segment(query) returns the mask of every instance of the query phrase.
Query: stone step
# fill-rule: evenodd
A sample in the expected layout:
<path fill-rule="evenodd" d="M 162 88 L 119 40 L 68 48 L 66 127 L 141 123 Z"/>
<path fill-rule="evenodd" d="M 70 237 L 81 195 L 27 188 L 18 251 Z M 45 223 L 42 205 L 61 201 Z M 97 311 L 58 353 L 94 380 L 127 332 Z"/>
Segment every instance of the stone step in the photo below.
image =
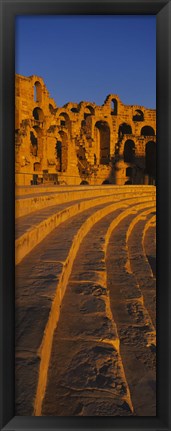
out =
<path fill-rule="evenodd" d="M 48 382 L 42 410 L 43 415 L 67 415 L 106 415 L 107 409 L 112 408 L 113 415 L 121 414 L 126 415 L 132 415 L 132 407 L 128 389 L 125 379 L 121 359 L 118 352 L 118 337 L 116 327 L 111 318 L 105 281 L 105 269 L 102 246 L 107 222 L 122 213 L 122 209 L 118 209 L 106 216 L 92 227 L 82 242 L 75 260 L 62 304 L 58 326 L 54 333 L 53 343 L 48 376 Z M 118 375 L 114 381 L 113 373 Z"/>
<path fill-rule="evenodd" d="M 16 224 L 15 258 L 15 263 L 19 264 L 26 255 L 31 252 L 33 248 L 39 244 L 52 230 L 68 219 L 76 214 L 80 213 L 86 209 L 92 207 L 96 205 L 106 204 L 111 201 L 115 202 L 129 197 L 129 194 L 125 193 L 116 194 L 118 195 L 113 195 L 97 197 L 89 199 L 83 198 L 75 202 L 73 206 L 67 203 L 60 204 L 53 206 L 47 207 L 21 218 L 17 219 Z M 149 199 L 155 199 L 155 194 L 151 193 Z M 142 193 L 141 196 L 149 196 L 149 193 Z M 133 193 L 132 193 L 131 197 L 138 195 Z"/>
<path fill-rule="evenodd" d="M 39 380 L 37 394 L 35 403 L 36 407 L 35 406 L 36 415 L 39 415 L 41 410 L 40 401 L 43 397 L 42 396 L 42 388 L 44 383 L 45 371 L 45 363 L 43 360 L 44 354 L 42 348 L 42 360 L 40 366 Z M 129 205 L 126 210 L 121 212 L 121 214 L 117 217 L 116 218 L 115 222 L 116 224 L 131 211 L 131 202 L 129 202 Z M 111 212 L 112 212 L 112 207 L 113 207 L 113 210 L 118 209 L 118 205 L 116 206 L 110 206 L 111 208 L 108 208 L 103 211 L 103 217 Z M 99 211 L 97 212 L 96 213 L 96 218 L 95 220 L 94 215 L 92 216 L 94 220 L 92 226 L 90 223 L 90 219 L 89 222 L 89 230 L 94 224 L 94 223 L 98 221 L 98 213 L 99 215 L 99 219 L 103 218 Z M 46 341 L 44 338 L 44 350 L 47 351 L 47 345 L 49 348 L 49 338 L 50 334 L 47 334 Z M 103 273 L 98 273 L 98 275 L 102 276 L 102 280 L 103 280 L 105 276 L 105 272 L 103 270 Z M 85 223 L 83 227 L 82 225 L 82 231 L 85 232 L 86 228 Z M 132 199 L 132 204 L 136 202 L 137 202 L 137 197 L 136 199 Z M 66 289 L 67 284 L 69 277 L 67 278 L 65 289 Z M 49 365 L 46 362 L 47 371 Z M 79 273 L 78 279 L 80 280 L 80 275 Z M 71 254 L 72 258 L 73 260 L 73 254 Z M 117 343 L 115 339 L 115 343 L 117 346 Z M 141 204 L 144 208 L 144 204 Z M 149 205 L 149 202 L 145 204 Z M 75 260 L 75 255 L 74 258 Z M 92 272 L 91 275 L 92 277 Z M 51 334 L 52 336 L 52 331 Z M 50 356 L 49 359 L 50 361 Z M 43 379 L 42 377 L 43 374 Z"/>
<path fill-rule="evenodd" d="M 124 220 L 112 231 L 113 226 L 110 226 L 109 231 L 106 236 L 107 248 L 106 257 L 107 279 L 107 284 L 110 294 L 110 300 L 111 310 L 114 317 L 117 328 L 120 341 L 120 352 L 132 400 L 136 415 L 145 415 L 152 416 L 156 414 L 155 383 L 156 379 L 155 356 L 155 331 L 149 314 L 145 306 L 142 292 L 133 273 L 130 269 L 129 254 L 127 242 L 127 232 L 129 232 L 129 227 L 131 223 L 136 226 L 134 219 L 143 217 L 140 212 L 136 217 L 129 216 Z M 141 239 L 137 239 L 137 248 Z"/>
<path fill-rule="evenodd" d="M 104 245 L 106 230 L 114 218 L 116 224 L 123 215 L 123 211 L 119 209 L 105 217 L 93 226 L 80 245 L 79 252 L 75 259 L 63 301 L 58 326 L 54 333 L 52 352 L 48 374 L 48 382 L 42 410 L 42 415 L 64 415 L 67 411 L 67 415 L 107 415 L 112 398 L 112 411 L 114 416 L 120 414 L 128 416 L 133 414 L 133 410 L 129 390 L 125 376 L 119 350 L 119 341 L 115 323 L 111 315 L 109 298 L 109 294 L 106 288 L 106 277 Z M 134 208 L 131 218 L 138 209 Z M 87 396 L 92 400 L 88 402 Z"/>
<path fill-rule="evenodd" d="M 130 225 L 129 230 L 127 234 L 127 240 L 129 252 L 129 260 L 130 268 L 136 278 L 138 284 L 143 294 L 145 304 L 148 311 L 151 317 L 153 323 L 156 327 L 156 280 L 151 269 L 148 259 L 147 259 L 143 244 L 144 233 L 147 224 L 151 223 L 151 217 L 153 220 L 153 215 L 155 212 L 155 207 L 150 213 L 143 213 L 141 218 L 135 218 L 134 225 Z"/>
<path fill-rule="evenodd" d="M 153 273 L 153 277 L 156 278 L 156 216 L 153 216 L 146 225 L 143 234 L 143 245 L 145 253 L 151 267 L 152 273 Z"/>
<path fill-rule="evenodd" d="M 16 400 L 18 394 L 19 398 L 17 405 L 17 411 L 19 411 L 22 404 L 22 411 L 26 411 L 26 414 L 30 415 L 33 407 L 33 400 L 35 393 L 35 389 L 39 374 L 40 357 L 43 357 L 42 364 L 47 363 L 50 352 L 54 329 L 58 320 L 62 300 L 75 257 L 80 245 L 81 241 L 96 221 L 103 216 L 119 208 L 117 203 L 104 208 L 104 204 L 97 210 L 93 208 L 86 210 L 83 214 L 79 214 L 67 221 L 57 228 L 22 261 L 16 268 L 16 344 L 17 360 L 16 365 L 20 378 L 16 385 Z M 120 208 L 124 208 L 134 203 L 138 200 L 136 198 L 120 204 Z M 25 379 L 23 374 L 26 363 L 28 380 Z M 31 372 L 35 373 L 35 377 L 34 382 L 30 377 Z M 23 394 L 20 399 L 19 395 Z"/>
<path fill-rule="evenodd" d="M 74 200 L 82 199 L 84 192 L 84 197 L 87 198 L 95 197 L 118 193 L 130 193 L 130 195 L 135 192 L 138 194 L 147 192 L 148 193 L 156 193 L 156 188 L 153 186 L 128 186 L 130 185 L 122 186 L 105 185 L 97 186 L 86 186 L 82 185 L 77 187 L 73 186 L 62 186 L 48 187 L 34 186 L 26 188 L 20 188 L 20 193 L 21 193 L 21 189 L 25 194 L 16 194 L 15 211 L 16 218 L 21 217 L 37 210 L 50 206 L 57 204 L 61 204 L 65 202 L 71 202 Z"/>

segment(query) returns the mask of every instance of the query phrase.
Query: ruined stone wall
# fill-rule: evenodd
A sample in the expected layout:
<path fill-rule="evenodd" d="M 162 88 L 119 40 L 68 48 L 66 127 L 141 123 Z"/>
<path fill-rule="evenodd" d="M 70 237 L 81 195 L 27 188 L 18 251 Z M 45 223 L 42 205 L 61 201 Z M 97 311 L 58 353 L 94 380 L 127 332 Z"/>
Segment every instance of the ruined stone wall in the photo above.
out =
<path fill-rule="evenodd" d="M 16 184 L 24 185 L 43 182 L 44 183 L 53 182 L 69 184 L 78 184 L 86 182 L 90 184 L 102 184 L 103 182 L 117 184 L 133 183 L 134 184 L 155 184 L 156 124 L 156 111 L 139 106 L 128 106 L 123 104 L 117 95 L 108 95 L 103 105 L 98 107 L 95 103 L 83 101 L 79 103 L 68 103 L 62 107 L 58 107 L 55 102 L 50 96 L 42 79 L 38 76 L 24 77 L 16 74 L 16 105 L 15 124 L 16 134 L 15 138 L 16 164 Z"/>

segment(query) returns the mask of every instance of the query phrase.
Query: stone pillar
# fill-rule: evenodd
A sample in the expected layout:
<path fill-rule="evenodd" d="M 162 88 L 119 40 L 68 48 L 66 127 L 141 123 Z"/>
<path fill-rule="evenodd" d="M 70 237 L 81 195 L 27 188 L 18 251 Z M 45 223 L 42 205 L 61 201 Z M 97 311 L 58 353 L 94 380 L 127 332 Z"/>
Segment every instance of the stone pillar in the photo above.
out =
<path fill-rule="evenodd" d="M 145 174 L 144 177 L 144 185 L 149 185 L 149 175 Z"/>
<path fill-rule="evenodd" d="M 124 162 L 122 161 L 118 161 L 115 165 L 114 171 L 115 177 L 115 184 L 118 185 L 124 185 L 126 180 L 126 166 Z"/>

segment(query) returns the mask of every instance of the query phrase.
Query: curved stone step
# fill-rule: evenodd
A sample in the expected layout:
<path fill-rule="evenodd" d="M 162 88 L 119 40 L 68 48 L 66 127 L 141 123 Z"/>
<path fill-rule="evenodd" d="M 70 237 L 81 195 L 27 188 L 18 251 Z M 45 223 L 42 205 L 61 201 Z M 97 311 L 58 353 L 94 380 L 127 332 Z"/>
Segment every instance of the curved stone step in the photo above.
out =
<path fill-rule="evenodd" d="M 142 291 L 146 307 L 151 317 L 153 323 L 156 327 L 156 280 L 153 275 L 148 259 L 147 259 L 143 245 L 143 239 L 144 233 L 147 224 L 151 223 L 152 213 L 156 212 L 154 207 L 149 213 L 143 213 L 140 219 L 136 218 L 133 226 L 131 226 L 127 235 L 127 240 L 129 253 L 129 258 L 130 268 L 136 278 L 137 282 L 140 287 Z"/>
<path fill-rule="evenodd" d="M 39 371 L 40 359 L 39 349 L 41 345 L 46 324 L 51 333 L 51 326 L 53 331 L 59 314 L 62 297 L 64 293 L 61 287 L 65 288 L 65 280 L 67 273 L 67 266 L 70 262 L 67 258 L 75 237 L 83 223 L 94 213 L 95 209 L 91 208 L 80 215 L 73 217 L 57 228 L 22 261 L 16 268 L 16 368 L 19 379 L 16 383 L 16 398 L 17 402 L 16 409 L 17 413 L 23 412 L 27 415 L 33 415 L 33 405 L 37 384 Z M 48 321 L 53 302 L 55 301 L 55 318 L 53 322 L 53 314 L 49 326 Z M 27 364 L 27 375 L 25 375 L 25 368 Z M 34 380 L 30 377 L 34 374 Z M 101 207 L 103 210 L 104 204 Z"/>
<path fill-rule="evenodd" d="M 75 202 L 74 204 L 65 202 L 65 203 L 57 205 L 44 208 L 19 219 L 16 228 L 15 254 L 16 260 L 15 258 L 16 264 L 20 263 L 24 257 L 48 235 L 51 231 L 71 217 L 87 209 L 103 203 L 107 203 L 114 200 L 113 195 L 111 197 L 88 199 L 83 198 Z"/>
<path fill-rule="evenodd" d="M 113 186 L 103 185 L 101 186 L 87 186 L 67 187 L 55 186 L 55 188 L 46 188 L 46 193 L 44 187 L 39 187 L 35 189 L 29 188 L 31 194 L 19 195 L 16 192 L 15 212 L 16 218 L 20 217 L 49 206 L 56 205 L 67 202 L 71 202 L 75 200 L 82 199 L 83 193 L 85 198 L 91 198 L 95 196 L 105 196 L 111 194 L 123 193 L 130 194 L 135 193 L 138 195 L 141 193 L 156 193 L 156 189 L 155 186 L 128 186 L 130 185 L 122 186 Z M 29 190 L 24 188 L 25 192 Z"/>
<path fill-rule="evenodd" d="M 48 377 L 48 382 L 42 411 L 44 415 L 53 415 L 56 410 L 56 415 L 63 415 L 69 404 L 73 406 L 72 414 L 77 411 L 80 401 L 77 395 L 77 390 L 81 395 L 81 404 L 85 416 L 87 413 L 87 402 L 86 398 L 88 391 L 93 399 L 93 391 L 95 391 L 95 398 L 100 398 L 104 414 L 107 409 L 104 405 L 104 396 L 105 392 L 114 397 L 113 404 L 115 406 L 113 415 L 117 415 L 122 403 L 125 409 L 125 403 L 127 403 L 127 410 L 123 415 L 130 415 L 132 410 L 132 404 L 130 398 L 129 389 L 125 377 L 121 359 L 119 352 L 119 341 L 113 319 L 111 315 L 108 293 L 106 289 L 106 274 L 104 262 L 104 242 L 107 225 L 115 218 L 116 226 L 122 218 L 127 216 L 129 212 L 135 212 L 138 206 L 131 208 L 131 206 L 124 212 L 118 209 L 113 213 L 106 216 L 94 225 L 84 239 L 79 249 L 79 255 L 75 259 L 66 292 L 62 303 L 62 307 L 58 326 L 54 334 L 52 352 Z M 101 357 L 101 366 L 104 366 L 102 377 L 98 371 L 99 383 L 101 378 L 101 386 L 96 380 L 95 365 L 99 360 L 98 354 L 91 355 L 90 350 L 97 348 L 97 342 L 100 348 L 105 352 L 105 348 L 104 341 L 106 344 L 106 353 L 110 345 L 111 359 L 115 355 L 118 366 L 118 373 L 116 376 L 116 369 L 111 366 L 113 375 L 108 375 L 108 366 L 104 364 Z M 80 361 L 84 364 L 83 368 L 87 366 L 92 377 L 91 384 L 88 379 L 88 376 L 82 379 L 74 374 L 72 368 L 76 368 L 76 363 Z M 93 414 L 98 415 L 99 404 L 94 399 L 94 407 Z M 71 351 L 72 362 L 68 361 L 67 356 L 64 352 Z M 125 388 L 123 393 L 117 392 L 117 385 L 121 388 Z M 60 398 L 61 390 L 63 393 L 63 400 L 61 405 Z M 141 208 L 148 205 L 148 203 L 139 205 Z M 113 393 L 112 382 L 115 388 Z M 58 374 L 53 370 L 58 369 Z M 89 343 L 91 343 L 91 349 L 89 349 Z M 61 360 L 62 356 L 62 366 L 60 366 Z M 63 392 L 63 385 L 66 387 Z M 106 361 L 105 353 L 104 360 Z M 91 359 L 86 360 L 91 356 Z"/>
<path fill-rule="evenodd" d="M 155 386 L 156 375 L 155 370 L 155 331 L 149 315 L 144 305 L 143 296 L 134 276 L 128 264 L 128 248 L 126 242 L 127 232 L 131 223 L 135 219 L 130 216 L 121 222 L 113 232 L 110 225 L 109 234 L 106 241 L 108 245 L 106 255 L 107 277 L 107 282 L 110 293 L 110 301 L 112 313 L 116 323 L 120 341 L 120 350 L 127 381 L 129 385 L 132 401 L 136 415 L 148 415 L 152 416 L 156 414 L 155 409 L 156 402 L 155 397 L 155 389 L 150 386 L 152 384 Z M 140 212 L 137 217 L 142 217 Z"/>
<path fill-rule="evenodd" d="M 129 198 L 127 194 L 117 194 L 117 196 L 112 195 L 100 197 L 89 199 L 83 199 L 79 200 L 73 205 L 68 205 L 68 203 L 64 203 L 57 206 L 48 207 L 36 212 L 31 214 L 28 216 L 20 218 L 18 222 L 20 227 L 18 229 L 16 225 L 16 234 L 17 238 L 15 242 L 15 261 L 16 265 L 20 263 L 25 256 L 32 251 L 34 247 L 38 245 L 52 230 L 68 219 L 76 214 L 80 213 L 86 209 L 92 207 L 96 205 L 106 204 L 111 201 L 120 201 L 125 198 Z M 155 199 L 155 194 L 151 193 L 148 200 Z M 21 235 L 19 234 L 24 231 Z M 145 197 L 148 195 L 144 195 Z"/>
<path fill-rule="evenodd" d="M 98 218 L 117 208 L 119 204 L 114 204 L 109 207 L 103 208 L 103 204 L 101 210 L 96 211 L 92 208 L 64 223 L 60 227 L 56 229 L 39 245 L 16 267 L 16 304 L 18 307 L 16 314 L 16 347 L 18 360 L 17 365 L 20 370 L 19 374 L 21 378 L 19 382 L 16 386 L 16 396 L 21 393 L 25 393 L 23 386 L 26 383 L 23 377 L 23 365 L 27 362 L 27 373 L 32 372 L 35 368 L 35 381 L 29 380 L 27 396 L 19 400 L 17 410 L 20 410 L 19 404 L 22 403 L 22 409 L 26 408 L 27 414 L 31 414 L 33 398 L 35 391 L 35 385 L 37 381 L 39 372 L 39 365 L 41 353 L 38 353 L 38 349 L 41 345 L 43 333 L 45 332 L 41 352 L 43 351 L 43 358 L 48 364 L 48 359 L 50 352 L 54 329 L 58 319 L 61 303 L 73 262 L 81 241 L 88 231 Z M 29 352 L 30 359 L 26 362 L 24 351 Z M 127 202 L 127 206 L 135 202 L 135 198 L 131 202 Z M 120 207 L 125 207 L 126 203 L 120 203 Z M 65 226 L 67 225 L 70 232 L 70 237 Z M 24 407 L 25 398 L 29 402 Z M 32 339 L 32 333 L 35 333 L 35 340 Z M 28 405 L 30 409 L 28 413 Z"/>
<path fill-rule="evenodd" d="M 143 233 L 143 243 L 144 251 L 151 267 L 152 273 L 153 273 L 153 277 L 156 278 L 156 216 L 153 216 L 148 222 L 145 227 L 145 229 Z"/>
<path fill-rule="evenodd" d="M 112 188 L 120 189 L 121 190 L 128 189 L 132 190 L 132 188 L 137 189 L 141 188 L 145 190 L 146 189 L 147 191 L 147 189 L 152 191 L 156 189 L 156 187 L 152 185 L 118 185 L 120 186 L 110 184 L 94 185 L 62 185 L 51 185 L 39 184 L 41 185 L 21 186 L 16 186 L 15 189 L 15 193 L 16 197 L 20 198 L 24 196 L 29 196 L 47 194 L 57 193 L 59 191 L 64 191 L 83 190 L 81 191 L 90 190 L 96 190 L 103 189 L 106 191 L 110 190 Z"/>
<path fill-rule="evenodd" d="M 130 198 L 130 193 L 114 193 L 110 195 L 98 196 L 94 195 L 91 199 L 89 198 L 85 198 L 84 194 L 82 195 L 82 199 L 75 200 L 72 202 L 67 202 L 61 203 L 43 208 L 16 219 L 15 238 L 17 239 L 33 227 L 49 217 L 49 216 L 69 207 L 73 204 L 77 204 L 86 201 L 84 202 L 92 201 L 94 205 L 97 203 L 102 203 L 109 200 L 116 202 L 116 201 L 120 201 L 126 198 Z M 132 193 L 131 198 L 138 196 L 136 193 Z M 151 196 L 155 197 L 155 193 L 150 193 Z M 143 193 L 142 196 L 146 196 L 150 194 L 146 194 Z"/>
<path fill-rule="evenodd" d="M 122 213 L 122 209 L 118 209 L 94 224 L 80 245 L 79 252 L 75 259 L 63 301 L 58 326 L 54 333 L 52 351 L 48 373 L 48 380 L 42 410 L 43 415 L 90 415 L 106 415 L 110 407 L 113 416 L 120 414 L 128 416 L 132 414 L 132 405 L 119 352 L 119 341 L 115 325 L 111 316 L 106 285 L 106 277 L 104 261 L 103 242 L 108 223 Z"/>

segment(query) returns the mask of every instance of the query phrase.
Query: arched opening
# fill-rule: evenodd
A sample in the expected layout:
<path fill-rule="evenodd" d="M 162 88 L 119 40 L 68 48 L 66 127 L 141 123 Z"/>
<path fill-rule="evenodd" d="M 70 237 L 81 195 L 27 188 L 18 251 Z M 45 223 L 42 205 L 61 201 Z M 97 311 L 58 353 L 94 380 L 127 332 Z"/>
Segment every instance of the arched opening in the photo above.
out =
<path fill-rule="evenodd" d="M 32 130 L 30 133 L 30 140 L 31 144 L 30 151 L 33 156 L 37 156 L 38 148 L 38 142 L 37 138 L 33 132 Z"/>
<path fill-rule="evenodd" d="M 103 165 L 109 164 L 110 158 L 110 129 L 107 122 L 103 121 L 97 121 L 95 125 L 95 138 L 97 143 L 97 147 L 100 151 L 99 152 L 99 160 L 100 164 L 105 164 Z"/>
<path fill-rule="evenodd" d="M 84 118 L 85 120 L 88 116 L 93 115 L 94 115 L 94 108 L 88 105 L 85 107 L 84 114 Z"/>
<path fill-rule="evenodd" d="M 126 176 L 128 177 L 132 177 L 132 171 L 133 173 L 132 167 L 127 167 L 126 170 Z"/>
<path fill-rule="evenodd" d="M 145 159 L 145 170 L 147 175 L 155 180 L 156 178 L 156 144 L 154 141 L 150 141 L 146 144 Z"/>
<path fill-rule="evenodd" d="M 131 126 L 125 123 L 122 123 L 119 127 L 119 133 L 118 131 L 119 135 L 119 138 L 121 138 L 125 135 L 130 135 L 132 134 L 132 130 Z"/>
<path fill-rule="evenodd" d="M 43 122 L 44 120 L 44 115 L 43 110 L 37 107 L 33 110 L 33 116 L 36 121 Z"/>
<path fill-rule="evenodd" d="M 69 128 L 70 124 L 70 120 L 68 114 L 67 114 L 64 112 L 63 112 L 59 114 L 60 124 L 62 126 Z"/>
<path fill-rule="evenodd" d="M 130 140 L 128 140 L 125 142 L 124 149 L 124 162 L 129 163 L 133 163 L 135 158 L 135 146 L 134 141 Z"/>
<path fill-rule="evenodd" d="M 39 162 L 35 162 L 33 166 L 34 171 L 41 171 L 41 164 Z"/>
<path fill-rule="evenodd" d="M 142 111 L 138 109 L 134 111 L 136 112 L 135 113 L 133 117 L 133 121 L 139 122 L 137 121 L 144 121 L 144 115 Z"/>
<path fill-rule="evenodd" d="M 62 131 L 60 131 L 59 134 L 61 138 L 61 139 L 57 141 L 56 148 L 56 152 L 59 162 L 59 170 L 60 172 L 64 172 L 67 170 L 68 162 L 68 138 L 66 133 Z"/>
<path fill-rule="evenodd" d="M 111 115 L 117 115 L 118 103 L 118 102 L 114 97 L 111 101 Z"/>
<path fill-rule="evenodd" d="M 103 185 L 104 184 L 105 185 L 109 185 L 110 184 L 109 179 L 108 181 L 107 179 L 103 181 L 102 184 Z"/>
<path fill-rule="evenodd" d="M 56 151 L 57 165 L 57 170 L 60 171 L 62 170 L 62 142 L 58 140 L 56 142 L 55 153 Z"/>
<path fill-rule="evenodd" d="M 37 152 L 36 156 L 40 157 L 42 160 L 43 156 L 43 144 L 42 131 L 40 127 L 38 126 L 34 126 L 33 129 L 35 131 L 37 140 Z"/>
<path fill-rule="evenodd" d="M 55 114 L 55 110 L 52 104 L 49 104 L 49 110 L 52 115 L 54 115 Z"/>
<path fill-rule="evenodd" d="M 71 112 L 76 113 L 80 112 L 79 111 L 78 108 L 74 107 L 72 109 L 71 107 Z"/>
<path fill-rule="evenodd" d="M 34 85 L 34 101 L 37 103 L 41 103 L 42 101 L 42 87 L 39 81 L 36 81 Z"/>
<path fill-rule="evenodd" d="M 85 148 L 83 146 L 79 146 L 77 149 L 77 159 L 78 167 L 80 175 L 85 174 L 87 174 L 89 169 L 89 164 L 87 160 L 87 154 Z"/>
<path fill-rule="evenodd" d="M 80 184 L 81 185 L 89 185 L 88 181 L 84 180 L 82 180 Z"/>
<path fill-rule="evenodd" d="M 141 135 L 144 136 L 155 136 L 155 134 L 154 129 L 150 126 L 144 126 L 141 130 Z"/>

